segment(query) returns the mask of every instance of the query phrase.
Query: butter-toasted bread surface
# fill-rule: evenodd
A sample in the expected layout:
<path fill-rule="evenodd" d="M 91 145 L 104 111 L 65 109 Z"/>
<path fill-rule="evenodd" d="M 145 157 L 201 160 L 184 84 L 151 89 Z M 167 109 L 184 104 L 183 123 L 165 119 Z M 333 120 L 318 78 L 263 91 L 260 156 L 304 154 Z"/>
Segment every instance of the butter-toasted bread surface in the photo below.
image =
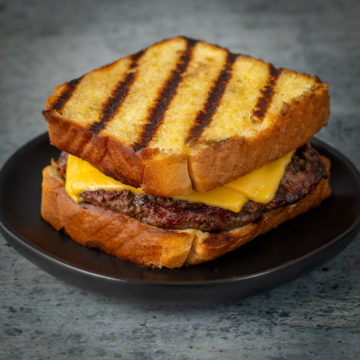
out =
<path fill-rule="evenodd" d="M 305 143 L 327 123 L 329 112 L 328 86 L 316 77 L 286 69 L 277 69 L 272 64 L 244 55 L 231 53 L 227 49 L 181 36 L 154 44 L 146 49 L 88 73 L 79 78 L 57 87 L 54 94 L 49 97 L 44 115 L 48 123 L 50 139 L 55 146 L 88 161 L 105 174 L 136 187 L 142 186 L 147 193 L 165 196 L 186 194 L 192 190 L 206 191 L 226 183 L 280 157 Z"/>

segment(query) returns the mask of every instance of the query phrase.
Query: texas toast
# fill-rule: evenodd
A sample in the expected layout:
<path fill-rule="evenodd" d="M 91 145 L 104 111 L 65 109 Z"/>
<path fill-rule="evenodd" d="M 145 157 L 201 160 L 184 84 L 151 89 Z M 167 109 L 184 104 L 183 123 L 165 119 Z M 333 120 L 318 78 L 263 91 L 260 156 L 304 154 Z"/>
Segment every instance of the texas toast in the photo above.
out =
<path fill-rule="evenodd" d="M 89 162 L 105 174 L 135 187 L 143 187 L 146 192 L 162 196 L 183 195 L 193 190 L 207 191 L 227 183 L 263 165 L 304 144 L 327 122 L 329 111 L 328 85 L 317 78 L 286 69 L 277 69 L 272 64 L 240 54 L 234 54 L 223 48 L 200 41 L 179 37 L 157 43 L 133 55 L 124 58 L 57 87 L 54 95 L 49 97 L 44 114 L 48 124 L 51 143 L 60 149 L 71 153 Z"/>

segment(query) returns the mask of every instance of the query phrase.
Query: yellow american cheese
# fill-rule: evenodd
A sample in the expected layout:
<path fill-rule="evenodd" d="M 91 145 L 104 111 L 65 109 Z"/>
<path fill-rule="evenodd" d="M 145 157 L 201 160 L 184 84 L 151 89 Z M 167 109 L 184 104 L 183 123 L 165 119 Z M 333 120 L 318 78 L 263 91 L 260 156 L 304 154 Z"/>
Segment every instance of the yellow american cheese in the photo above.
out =
<path fill-rule="evenodd" d="M 235 212 L 239 212 L 248 199 L 261 203 L 266 203 L 272 200 L 275 194 L 285 170 L 285 168 L 292 158 L 293 151 L 283 157 L 260 168 L 251 173 L 221 187 L 202 193 L 194 191 L 187 195 L 181 196 L 174 196 L 174 200 L 185 200 L 191 202 L 200 202 L 210 206 L 217 206 Z M 67 166 L 65 188 L 68 194 L 74 201 L 79 202 L 82 191 L 107 190 L 129 190 L 135 193 L 144 193 L 142 189 L 129 186 L 103 174 L 87 162 L 69 154 Z"/>
<path fill-rule="evenodd" d="M 259 203 L 265 204 L 271 201 L 274 197 L 278 188 L 280 181 L 284 174 L 285 168 L 290 161 L 294 152 L 291 152 L 277 160 L 267 164 L 260 168 L 225 185 L 227 187 L 241 193 L 249 199 Z"/>
<path fill-rule="evenodd" d="M 204 193 L 194 191 L 187 195 L 183 196 L 172 196 L 176 200 L 185 200 L 191 202 L 198 202 L 203 203 L 210 206 L 215 206 L 230 210 L 234 212 L 239 212 L 244 204 L 247 202 L 247 198 L 239 192 L 223 186 L 214 189 Z"/>
<path fill-rule="evenodd" d="M 70 197 L 76 202 L 80 202 L 80 194 L 84 191 L 92 191 L 101 189 L 106 190 L 129 190 L 135 193 L 142 193 L 142 190 L 122 183 L 112 178 L 105 175 L 87 162 L 81 159 L 69 154 L 67 163 L 66 176 L 65 189 Z"/>

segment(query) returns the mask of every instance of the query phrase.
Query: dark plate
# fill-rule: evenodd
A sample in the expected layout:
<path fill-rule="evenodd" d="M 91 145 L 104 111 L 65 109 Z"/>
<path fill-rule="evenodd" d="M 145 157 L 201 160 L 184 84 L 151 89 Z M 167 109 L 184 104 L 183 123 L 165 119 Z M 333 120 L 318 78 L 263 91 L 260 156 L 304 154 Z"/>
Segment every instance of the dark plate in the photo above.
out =
<path fill-rule="evenodd" d="M 313 140 L 314 146 L 332 161 L 332 171 L 331 184 L 333 191 L 333 196 L 323 202 L 321 206 L 284 224 L 235 251 L 217 260 L 206 264 L 175 270 L 164 269 L 160 270 L 145 268 L 79 245 L 62 232 L 57 232 L 40 218 L 41 170 L 60 152 L 49 144 L 48 135 L 43 134 L 19 149 L 7 162 L 0 173 L 0 227 L 8 242 L 19 252 L 31 261 L 48 272 L 64 280 L 83 288 L 118 297 L 125 300 L 148 303 L 153 302 L 166 304 L 183 303 L 197 304 L 247 296 L 279 285 L 328 260 L 345 248 L 356 235 L 360 222 L 360 177 L 356 169 L 346 158 L 333 148 L 316 139 Z"/>

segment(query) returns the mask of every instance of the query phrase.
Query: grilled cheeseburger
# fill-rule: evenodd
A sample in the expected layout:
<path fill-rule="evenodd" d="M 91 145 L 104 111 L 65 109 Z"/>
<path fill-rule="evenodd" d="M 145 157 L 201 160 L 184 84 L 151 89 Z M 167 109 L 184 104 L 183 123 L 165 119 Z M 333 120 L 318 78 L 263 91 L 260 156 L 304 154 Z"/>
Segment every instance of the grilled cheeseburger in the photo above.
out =
<path fill-rule="evenodd" d="M 75 241 L 127 260 L 148 266 L 174 268 L 206 262 L 233 250 L 283 222 L 309 210 L 330 195 L 329 178 L 329 161 L 319 155 L 309 142 L 314 133 L 327 123 L 329 112 L 328 86 L 318 78 L 286 69 L 277 69 L 271 64 L 201 41 L 178 37 L 154 44 L 146 49 L 102 67 L 55 88 L 55 93 L 48 99 L 44 116 L 47 121 L 51 143 L 62 150 L 61 156 L 43 171 L 42 218 L 58 230 L 63 229 Z"/>

